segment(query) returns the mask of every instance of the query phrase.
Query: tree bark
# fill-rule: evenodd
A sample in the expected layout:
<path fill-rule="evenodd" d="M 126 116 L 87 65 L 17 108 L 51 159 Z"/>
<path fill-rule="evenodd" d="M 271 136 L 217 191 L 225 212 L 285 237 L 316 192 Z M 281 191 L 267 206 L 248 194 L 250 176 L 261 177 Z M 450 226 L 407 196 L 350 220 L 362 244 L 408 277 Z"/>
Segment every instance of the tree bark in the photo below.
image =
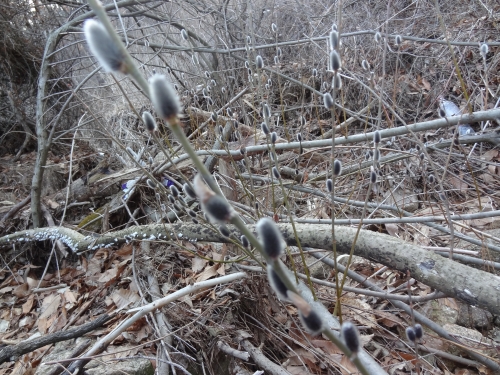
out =
<path fill-rule="evenodd" d="M 409 271 L 413 278 L 439 291 L 462 300 L 471 305 L 478 306 L 488 310 L 493 314 L 500 315 L 500 277 L 453 261 L 390 236 L 361 229 L 354 248 L 354 254 L 403 272 Z M 230 242 L 227 238 L 209 228 L 199 225 L 183 223 L 136 226 L 97 237 L 85 236 L 68 228 L 43 228 L 18 232 L 0 238 L 0 246 L 10 245 L 14 242 L 23 242 L 37 240 L 61 240 L 75 252 L 94 250 L 99 248 L 117 246 L 127 241 L 140 240 L 173 240 L 216 242 Z M 295 223 L 296 228 L 302 247 L 332 250 L 331 224 L 303 224 Z M 348 253 L 355 238 L 357 229 L 348 227 L 336 227 L 337 252 Z M 288 245 L 297 245 L 291 224 L 278 224 Z M 239 231 L 231 227 L 236 239 L 240 237 Z M 250 230 L 254 231 L 256 225 L 249 225 Z"/>

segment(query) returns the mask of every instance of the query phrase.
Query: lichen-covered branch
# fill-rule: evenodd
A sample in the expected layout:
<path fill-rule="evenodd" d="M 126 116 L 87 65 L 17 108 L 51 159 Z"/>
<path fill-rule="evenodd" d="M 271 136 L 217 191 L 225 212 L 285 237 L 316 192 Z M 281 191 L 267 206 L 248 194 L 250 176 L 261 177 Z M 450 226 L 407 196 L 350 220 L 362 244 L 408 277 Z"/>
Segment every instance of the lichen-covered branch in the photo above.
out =
<path fill-rule="evenodd" d="M 362 230 L 356 242 L 355 251 L 356 255 L 404 272 L 409 271 L 413 278 L 448 295 L 461 299 L 471 305 L 479 305 L 494 314 L 500 314 L 500 277 L 455 262 L 393 237 L 365 230 Z M 174 240 L 217 242 L 228 242 L 227 238 L 207 227 L 193 224 L 179 223 L 175 224 L 160 224 L 131 227 L 123 230 L 95 237 L 86 236 L 67 228 L 41 228 L 17 232 L 0 238 L 0 248 L 16 242 L 24 242 L 50 240 L 60 240 L 76 253 L 100 248 L 117 246 L 127 241 L 140 240 L 154 241 L 159 240 Z M 303 247 L 331 250 L 331 225 L 301 224 L 296 223 L 296 231 Z M 357 229 L 346 227 L 337 227 L 336 232 L 337 250 L 341 253 L 349 253 Z M 295 235 L 290 224 L 278 224 L 286 242 L 290 245 L 296 245 Z M 237 239 L 240 235 L 238 231 L 232 228 Z M 256 227 L 249 225 L 249 229 L 254 232 Z"/>

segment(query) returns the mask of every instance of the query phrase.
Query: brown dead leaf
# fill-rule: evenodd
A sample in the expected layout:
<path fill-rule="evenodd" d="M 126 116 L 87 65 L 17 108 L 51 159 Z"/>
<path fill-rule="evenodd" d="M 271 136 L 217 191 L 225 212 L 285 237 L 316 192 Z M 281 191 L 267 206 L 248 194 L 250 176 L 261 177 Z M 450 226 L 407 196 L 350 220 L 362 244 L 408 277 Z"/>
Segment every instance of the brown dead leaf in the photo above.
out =
<path fill-rule="evenodd" d="M 140 296 L 136 293 L 127 289 L 118 289 L 120 290 L 115 290 L 111 295 L 110 297 L 116 306 L 118 311 L 134 303 L 139 300 L 140 300 Z"/>
<path fill-rule="evenodd" d="M 196 282 L 199 282 L 207 280 L 216 275 L 217 275 L 217 269 L 219 266 L 219 264 L 215 264 L 212 266 L 208 267 L 201 273 L 196 277 Z"/>
<path fill-rule="evenodd" d="M 46 296 L 43 300 L 41 309 L 42 313 L 38 320 L 38 329 L 40 333 L 45 334 L 49 328 L 56 319 L 58 315 L 62 299 L 59 293 L 53 293 Z"/>
<path fill-rule="evenodd" d="M 50 199 L 46 199 L 45 201 L 47 205 L 48 205 L 50 209 L 57 209 L 60 205 L 56 202 Z"/>
<path fill-rule="evenodd" d="M 359 372 L 357 368 L 350 360 L 345 354 L 341 359 L 340 363 L 342 367 L 340 369 L 342 373 L 342 374 L 347 375 L 355 374 L 359 373 Z"/>
<path fill-rule="evenodd" d="M 486 161 L 490 161 L 494 159 L 494 158 L 498 158 L 500 153 L 498 150 L 493 149 L 488 151 L 487 151 L 482 155 L 481 159 L 482 159 Z"/>
<path fill-rule="evenodd" d="M 451 177 L 450 178 L 450 182 L 456 190 L 460 191 L 461 192 L 465 192 L 468 188 L 468 184 L 461 179 L 453 176 Z"/>
<path fill-rule="evenodd" d="M 341 354 L 342 352 L 337 346 L 330 341 L 328 340 L 312 340 L 311 343 L 314 347 L 322 349 L 325 353 L 330 354 Z"/>
<path fill-rule="evenodd" d="M 29 286 L 27 283 L 23 283 L 14 289 L 12 293 L 17 297 L 20 298 L 26 297 L 30 292 L 29 290 Z"/>
<path fill-rule="evenodd" d="M 397 237 L 398 231 L 398 225 L 393 223 L 386 223 L 385 226 L 386 229 L 389 234 L 394 237 Z"/>
<path fill-rule="evenodd" d="M 367 303 L 358 298 L 342 297 L 342 305 L 347 307 L 349 309 L 348 314 L 351 318 L 359 322 L 360 324 L 369 326 L 371 328 L 376 328 L 378 324 L 374 315 L 372 307 Z"/>
<path fill-rule="evenodd" d="M 207 260 L 198 257 L 194 257 L 192 260 L 192 268 L 191 268 L 194 273 L 196 273 L 202 270 L 204 270 L 203 269 L 207 263 Z"/>
<path fill-rule="evenodd" d="M 35 295 L 33 294 L 31 294 L 28 298 L 26 302 L 22 305 L 22 310 L 23 314 L 26 314 L 30 312 L 33 307 L 35 299 Z"/>
<path fill-rule="evenodd" d="M 431 91 L 431 86 L 429 81 L 427 79 L 423 78 L 422 79 L 422 84 L 425 89 L 429 91 L 430 89 Z"/>

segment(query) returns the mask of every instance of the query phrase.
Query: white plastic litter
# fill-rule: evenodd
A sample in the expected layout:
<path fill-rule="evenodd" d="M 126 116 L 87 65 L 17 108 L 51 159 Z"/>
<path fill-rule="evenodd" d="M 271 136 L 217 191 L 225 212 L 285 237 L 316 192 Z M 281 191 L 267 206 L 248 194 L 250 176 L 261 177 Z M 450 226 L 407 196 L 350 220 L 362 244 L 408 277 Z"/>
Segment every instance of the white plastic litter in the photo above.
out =
<path fill-rule="evenodd" d="M 445 117 L 457 116 L 462 114 L 458 106 L 454 103 L 439 96 L 439 106 L 445 114 Z M 469 124 L 459 124 L 458 127 L 459 136 L 470 135 L 476 134 L 473 129 Z"/>

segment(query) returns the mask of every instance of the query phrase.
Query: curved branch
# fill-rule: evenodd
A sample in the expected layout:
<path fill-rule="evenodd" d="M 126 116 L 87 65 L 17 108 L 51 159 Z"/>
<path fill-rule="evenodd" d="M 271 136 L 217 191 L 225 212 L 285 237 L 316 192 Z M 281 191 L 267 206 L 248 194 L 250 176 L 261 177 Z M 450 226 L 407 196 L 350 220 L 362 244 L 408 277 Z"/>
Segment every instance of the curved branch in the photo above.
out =
<path fill-rule="evenodd" d="M 390 236 L 362 229 L 356 243 L 354 254 L 403 272 L 409 271 L 415 279 L 446 294 L 460 299 L 471 305 L 476 305 L 484 308 L 496 315 L 500 314 L 500 277 L 466 266 Z M 193 224 L 179 223 L 175 224 L 158 224 L 132 227 L 97 237 L 86 236 L 67 228 L 41 228 L 18 232 L 0 238 L 0 246 L 4 246 L 17 242 L 23 242 L 49 240 L 61 240 L 75 252 L 97 249 L 103 247 L 111 247 L 133 240 L 177 240 L 215 242 L 229 242 L 227 238 L 207 227 Z M 311 224 L 297 224 L 296 229 L 303 247 L 330 250 L 332 245 L 331 225 Z M 336 231 L 337 252 L 349 253 L 356 234 L 356 228 L 338 227 Z M 278 224 L 288 245 L 296 246 L 295 236 L 290 224 Z M 234 235 L 239 239 L 239 234 L 236 229 L 232 228 Z M 249 229 L 254 231 L 255 225 L 248 225 Z"/>

